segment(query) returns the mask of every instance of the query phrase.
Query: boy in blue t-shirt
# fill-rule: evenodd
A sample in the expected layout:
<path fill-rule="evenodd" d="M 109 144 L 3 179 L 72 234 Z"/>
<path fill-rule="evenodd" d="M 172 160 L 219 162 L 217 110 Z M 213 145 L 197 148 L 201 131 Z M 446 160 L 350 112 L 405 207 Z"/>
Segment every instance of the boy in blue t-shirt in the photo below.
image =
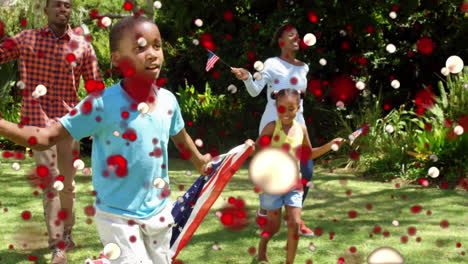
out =
<path fill-rule="evenodd" d="M 103 245 L 114 243 L 122 252 L 110 263 L 170 263 L 172 258 L 169 247 L 173 220 L 170 211 L 167 145 L 170 137 L 182 153 L 187 156 L 201 173 L 211 158 L 209 154 L 201 155 L 185 129 L 179 106 L 174 95 L 167 90 L 157 87 L 154 80 L 158 77 L 164 60 L 161 38 L 158 27 L 150 20 L 141 16 L 136 18 L 128 17 L 121 20 L 112 28 L 110 35 L 111 57 L 113 64 L 117 66 L 124 76 L 123 81 L 103 90 L 97 89 L 76 106 L 72 111 L 50 127 L 42 128 L 27 126 L 22 127 L 0 119 L 0 135 L 24 146 L 39 150 L 49 148 L 68 135 L 78 140 L 85 137 L 93 136 L 92 155 L 93 183 L 96 193 L 96 209 L 95 222 Z"/>

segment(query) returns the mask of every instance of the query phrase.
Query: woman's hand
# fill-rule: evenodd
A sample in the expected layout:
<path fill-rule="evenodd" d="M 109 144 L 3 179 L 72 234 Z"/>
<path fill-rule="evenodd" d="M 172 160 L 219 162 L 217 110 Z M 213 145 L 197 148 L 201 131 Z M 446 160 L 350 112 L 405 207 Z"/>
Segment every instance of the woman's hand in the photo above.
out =
<path fill-rule="evenodd" d="M 249 72 L 246 70 L 242 68 L 231 68 L 231 72 L 234 73 L 234 74 L 238 80 L 247 80 L 249 77 Z"/>

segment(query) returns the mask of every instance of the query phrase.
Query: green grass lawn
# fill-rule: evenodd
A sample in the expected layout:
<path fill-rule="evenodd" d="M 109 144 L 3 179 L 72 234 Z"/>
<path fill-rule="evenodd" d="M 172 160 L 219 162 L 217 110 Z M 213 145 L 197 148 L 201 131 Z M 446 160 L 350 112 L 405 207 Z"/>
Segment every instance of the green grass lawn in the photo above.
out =
<path fill-rule="evenodd" d="M 340 257 L 344 257 L 346 263 L 366 263 L 367 256 L 374 250 L 380 247 L 393 247 L 401 253 L 408 264 L 451 264 L 468 262 L 468 257 L 464 254 L 468 244 L 467 214 L 468 196 L 466 191 L 442 190 L 402 184 L 398 189 L 394 183 L 385 183 L 369 181 L 356 177 L 351 172 L 336 170 L 332 173 L 316 167 L 315 182 L 316 186 L 308 197 L 303 212 L 303 218 L 311 228 L 321 227 L 323 235 L 311 238 L 300 238 L 296 263 L 305 263 L 310 259 L 316 264 L 336 263 Z M 249 255 L 248 248 L 258 246 L 259 235 L 254 218 L 258 200 L 244 168 L 234 176 L 188 245 L 179 255 L 179 259 L 190 264 L 206 263 L 253 264 L 256 255 Z M 35 190 L 28 183 L 23 175 L 34 167 L 31 159 L 20 161 L 21 169 L 17 171 L 12 169 L 12 164 L 16 160 L 0 158 L 0 264 L 34 263 L 27 258 L 31 256 L 37 257 L 37 263 L 49 263 L 50 255 L 47 247 L 40 194 L 34 195 Z M 68 255 L 70 264 L 83 263 L 86 258 L 95 256 L 103 249 L 93 222 L 89 224 L 82 208 L 93 203 L 91 177 L 79 173 L 76 178 L 77 192 L 76 212 L 77 216 L 74 232 L 75 242 L 80 246 Z M 215 214 L 227 201 L 230 196 L 243 198 L 246 202 L 251 217 L 249 226 L 241 232 L 233 232 L 225 230 Z M 196 178 L 192 165 L 184 161 L 172 160 L 169 164 L 171 181 L 173 187 L 172 200 L 183 194 L 176 186 L 183 185 L 187 188 Z M 285 260 L 286 227 L 283 227 L 269 245 L 269 252 L 271 263 L 281 263 Z M 32 218 L 26 221 L 21 218 L 21 214 L 25 209 L 32 212 Z M 410 208 L 415 205 L 420 205 L 424 209 L 419 213 L 412 213 Z M 416 235 L 408 235 L 408 227 L 416 227 Z M 443 219 L 449 222 L 448 228 L 441 228 L 440 223 Z M 357 217 L 351 219 L 347 214 L 353 210 L 357 212 Z M 381 233 L 373 233 L 375 225 L 381 227 Z M 192 170 L 194 176 L 185 176 L 185 170 Z M 401 242 L 402 235 L 409 237 L 406 243 Z M 350 253 L 349 248 L 354 246 L 358 251 Z M 315 247 L 315 252 L 308 248 L 312 242 Z M 212 249 L 215 242 L 219 246 L 219 250 Z M 399 221 L 399 226 L 392 225 L 393 220 Z M 390 236 L 384 236 L 383 231 L 388 231 Z M 373 206 L 370 210 L 365 207 L 369 204 Z M 330 239 L 330 232 L 334 232 L 334 237 Z M 9 249 L 10 245 L 14 245 L 14 249 Z M 84 162 L 89 165 L 89 159 Z M 419 236 L 421 241 L 416 241 Z"/>

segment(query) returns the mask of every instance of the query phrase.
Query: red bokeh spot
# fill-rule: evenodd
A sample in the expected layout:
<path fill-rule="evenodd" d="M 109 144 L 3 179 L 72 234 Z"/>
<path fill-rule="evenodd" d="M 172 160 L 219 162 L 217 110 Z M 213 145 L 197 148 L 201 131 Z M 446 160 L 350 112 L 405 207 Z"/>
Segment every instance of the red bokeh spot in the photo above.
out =
<path fill-rule="evenodd" d="M 96 9 L 92 9 L 91 11 L 90 9 L 89 15 L 91 19 L 96 19 L 99 15 L 99 11 Z"/>
<path fill-rule="evenodd" d="M 225 11 L 223 15 L 224 20 L 227 22 L 229 22 L 233 20 L 234 16 L 233 12 L 228 10 L 229 11 Z"/>
<path fill-rule="evenodd" d="M 252 61 L 255 60 L 255 53 L 252 51 L 248 51 L 247 50 L 246 55 L 249 59 L 250 60 Z"/>
<path fill-rule="evenodd" d="M 300 161 L 304 163 L 311 159 L 312 154 L 312 150 L 309 146 L 303 145 L 299 146 L 298 146 L 295 151 L 295 157 Z"/>
<path fill-rule="evenodd" d="M 213 71 L 212 73 L 212 77 L 216 79 L 218 79 L 220 76 L 220 72 L 218 71 Z"/>
<path fill-rule="evenodd" d="M 381 233 L 382 229 L 380 226 L 376 225 L 375 227 L 374 225 L 373 232 L 373 233 L 377 234 Z"/>
<path fill-rule="evenodd" d="M 204 33 L 200 35 L 200 41 L 204 48 L 208 49 L 209 50 L 214 51 L 216 49 L 216 45 L 214 44 L 212 35 L 209 33 Z"/>
<path fill-rule="evenodd" d="M 96 91 L 97 87 L 97 82 L 93 80 L 87 80 L 85 83 L 85 88 L 88 93 L 88 94 L 93 92 Z"/>
<path fill-rule="evenodd" d="M 117 176 L 122 177 L 126 176 L 128 172 L 127 166 L 127 162 L 125 158 L 123 156 L 119 155 L 113 155 L 115 156 L 110 156 L 107 160 L 107 164 L 110 166 L 117 166 L 115 172 Z"/>
<path fill-rule="evenodd" d="M 3 38 L 5 31 L 5 26 L 4 22 L 0 20 L 0 39 Z"/>
<path fill-rule="evenodd" d="M 432 39 L 428 37 L 423 37 L 419 39 L 416 44 L 417 46 L 418 52 L 422 53 L 420 54 L 428 55 L 432 53 L 433 52 L 434 44 L 432 41 Z"/>
<path fill-rule="evenodd" d="M 426 109 L 430 108 L 434 105 L 435 101 L 435 95 L 429 90 L 431 89 L 422 89 L 417 92 L 415 96 L 415 105 L 419 107 L 422 107 Z"/>
<path fill-rule="evenodd" d="M 290 83 L 293 85 L 296 85 L 298 81 L 299 80 L 295 77 L 293 77 L 290 79 Z"/>
<path fill-rule="evenodd" d="M 284 113 L 286 110 L 287 109 L 283 106 L 279 106 L 277 109 L 278 113 Z"/>
<path fill-rule="evenodd" d="M 159 87 L 162 87 L 166 84 L 167 80 L 166 78 L 162 77 L 160 79 L 159 77 L 156 81 L 156 85 Z"/>
<path fill-rule="evenodd" d="M 415 206 L 412 206 L 410 210 L 411 210 L 412 213 L 418 213 L 422 211 L 422 206 L 418 205 L 413 205 Z"/>
<path fill-rule="evenodd" d="M 85 207 L 84 210 L 85 215 L 87 215 L 87 216 L 91 217 L 95 215 L 96 211 L 95 207 L 93 205 L 89 205 Z"/>
<path fill-rule="evenodd" d="M 70 54 L 67 54 L 66 59 L 69 63 L 74 62 L 76 60 L 76 56 L 72 53 L 68 53 Z"/>
<path fill-rule="evenodd" d="M 58 219 L 63 220 L 65 220 L 67 218 L 67 214 L 68 215 L 66 210 L 64 209 L 62 209 L 58 212 L 57 217 L 58 215 Z"/>
<path fill-rule="evenodd" d="M 121 117 L 124 119 L 128 119 L 129 117 L 129 112 L 127 111 L 125 111 L 121 113 Z"/>
<path fill-rule="evenodd" d="M 260 147 L 264 148 L 270 146 L 271 141 L 271 137 L 266 135 L 264 135 L 260 137 L 259 143 Z"/>
<path fill-rule="evenodd" d="M 49 175 L 49 171 L 48 167 L 47 167 L 43 165 L 39 165 L 36 169 L 36 174 L 40 177 L 44 177 Z"/>
<path fill-rule="evenodd" d="M 31 217 L 31 212 L 26 210 L 21 213 L 21 217 L 25 220 L 29 220 Z"/>
<path fill-rule="evenodd" d="M 319 22 L 318 21 L 318 17 L 316 13 L 317 12 L 311 11 L 310 10 L 307 14 L 307 16 L 310 22 L 315 23 Z"/>
<path fill-rule="evenodd" d="M 136 242 L 137 239 L 136 236 L 133 235 L 129 237 L 129 241 L 132 243 Z"/>
<path fill-rule="evenodd" d="M 125 1 L 127 2 L 124 2 L 123 7 L 123 9 L 127 11 L 131 11 L 133 8 L 133 3 L 129 1 Z"/>
<path fill-rule="evenodd" d="M 123 138 L 132 142 L 134 142 L 137 138 L 136 130 L 135 130 L 131 128 L 128 129 L 123 133 L 122 138 Z"/>
<path fill-rule="evenodd" d="M 415 227 L 408 227 L 407 231 L 410 236 L 414 236 L 415 235 L 417 231 Z"/>
<path fill-rule="evenodd" d="M 37 138 L 33 136 L 29 138 L 28 141 L 29 145 L 36 145 L 37 143 Z"/>
<path fill-rule="evenodd" d="M 348 50 L 350 49 L 350 45 L 349 42 L 345 41 L 341 43 L 341 49 L 344 50 Z"/>
<path fill-rule="evenodd" d="M 359 152 L 355 151 L 352 151 L 350 157 L 351 159 L 355 160 L 359 160 L 360 155 Z"/>
<path fill-rule="evenodd" d="M 242 230 L 247 226 L 249 221 L 247 208 L 245 207 L 245 203 L 241 198 L 235 199 L 232 203 L 228 203 L 221 211 L 221 215 L 220 220 L 224 227 L 225 228 L 231 231 L 235 231 L 237 232 Z"/>
<path fill-rule="evenodd" d="M 323 229 L 320 227 L 316 227 L 314 230 L 314 234 L 317 236 L 321 236 L 323 233 Z"/>
<path fill-rule="evenodd" d="M 341 75 L 334 78 L 330 81 L 330 95 L 333 101 L 335 102 L 339 101 L 343 101 L 343 103 L 347 104 L 353 101 L 355 97 L 359 94 L 359 90 L 355 88 L 355 83 L 352 78 L 348 75 Z"/>
<path fill-rule="evenodd" d="M 4 46 L 6 50 L 10 51 L 14 49 L 15 49 L 16 45 L 15 41 L 14 40 L 10 38 L 6 38 L 3 42 L 3 46 Z"/>
<path fill-rule="evenodd" d="M 401 236 L 400 240 L 402 244 L 403 243 L 407 243 L 408 241 L 408 237 L 406 236 Z"/>
<path fill-rule="evenodd" d="M 57 243 L 57 247 L 61 249 L 65 249 L 66 245 L 67 245 L 65 241 L 61 240 Z"/>
<path fill-rule="evenodd" d="M 135 67 L 133 63 L 130 59 L 126 58 L 123 58 L 119 60 L 117 69 L 118 69 L 121 74 L 125 77 L 129 77 L 133 76 L 136 72 Z"/>
<path fill-rule="evenodd" d="M 463 13 L 464 12 L 468 12 L 468 1 L 465 1 L 461 4 L 460 9 Z"/>
<path fill-rule="evenodd" d="M 440 222 L 440 226 L 443 228 L 448 228 L 449 226 L 449 222 L 447 220 L 443 220 Z"/>
<path fill-rule="evenodd" d="M 357 250 L 356 247 L 353 246 L 349 248 L 349 251 L 352 253 L 356 253 Z"/>
<path fill-rule="evenodd" d="M 357 217 L 358 213 L 356 211 L 352 210 L 353 211 L 349 211 L 348 214 L 349 218 L 351 218 L 352 219 Z"/>
<path fill-rule="evenodd" d="M 22 27 L 26 27 L 28 23 L 27 24 L 27 19 L 26 18 L 22 18 L 20 22 L 20 23 Z"/>
<path fill-rule="evenodd" d="M 83 103 L 80 108 L 81 113 L 87 115 L 91 114 L 93 109 L 92 102 L 92 97 L 88 97 Z"/>

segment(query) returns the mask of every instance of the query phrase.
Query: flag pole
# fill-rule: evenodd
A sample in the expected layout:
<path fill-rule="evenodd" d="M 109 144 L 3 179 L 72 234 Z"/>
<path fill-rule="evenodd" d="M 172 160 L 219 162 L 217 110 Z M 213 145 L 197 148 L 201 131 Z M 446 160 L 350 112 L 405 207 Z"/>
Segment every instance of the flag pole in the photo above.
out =
<path fill-rule="evenodd" d="M 218 56 L 219 60 L 220 61 L 225 65 L 231 69 L 233 69 L 233 68 Z M 213 55 L 217 55 L 211 51 L 209 49 L 205 49 L 211 54 Z"/>

